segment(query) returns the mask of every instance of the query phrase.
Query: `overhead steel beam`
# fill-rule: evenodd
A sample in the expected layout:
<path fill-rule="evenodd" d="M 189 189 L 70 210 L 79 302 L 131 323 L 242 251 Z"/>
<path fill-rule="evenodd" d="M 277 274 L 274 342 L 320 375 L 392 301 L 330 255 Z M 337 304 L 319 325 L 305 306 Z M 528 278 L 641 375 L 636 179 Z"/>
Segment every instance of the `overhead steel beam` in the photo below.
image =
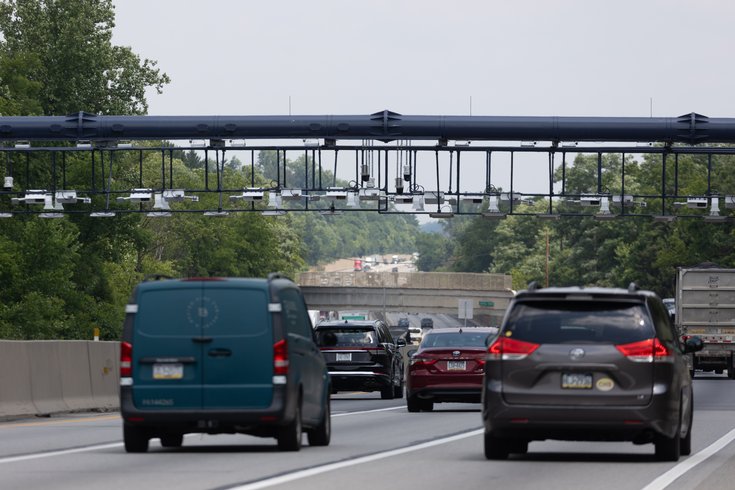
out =
<path fill-rule="evenodd" d="M 370 139 L 384 141 L 401 140 L 554 141 L 636 142 L 701 143 L 735 143 L 735 118 L 710 118 L 694 113 L 668 118 L 624 117 L 547 117 L 402 115 L 387 110 L 369 115 L 276 116 L 142 116 L 96 115 L 81 112 L 67 116 L 22 116 L 0 117 L 0 140 L 61 141 L 220 139 L 284 139 L 317 138 L 340 140 Z"/>

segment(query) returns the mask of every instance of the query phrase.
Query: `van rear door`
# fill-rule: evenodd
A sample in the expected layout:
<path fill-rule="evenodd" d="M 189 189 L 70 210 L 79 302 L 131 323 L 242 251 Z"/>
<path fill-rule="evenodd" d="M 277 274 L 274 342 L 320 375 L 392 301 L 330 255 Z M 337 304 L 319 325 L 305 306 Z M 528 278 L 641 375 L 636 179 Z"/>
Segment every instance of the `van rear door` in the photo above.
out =
<path fill-rule="evenodd" d="M 202 289 L 198 284 L 168 281 L 139 288 L 133 331 L 133 402 L 140 409 L 199 409 L 202 405 L 202 328 L 199 316 L 202 303 Z"/>
<path fill-rule="evenodd" d="M 202 290 L 201 304 L 208 314 L 201 317 L 202 336 L 212 340 L 203 346 L 203 409 L 214 409 L 264 408 L 271 404 L 273 393 L 273 349 L 274 339 L 272 331 L 271 315 L 268 311 L 268 292 L 262 283 L 249 284 L 248 280 L 206 281 Z"/>

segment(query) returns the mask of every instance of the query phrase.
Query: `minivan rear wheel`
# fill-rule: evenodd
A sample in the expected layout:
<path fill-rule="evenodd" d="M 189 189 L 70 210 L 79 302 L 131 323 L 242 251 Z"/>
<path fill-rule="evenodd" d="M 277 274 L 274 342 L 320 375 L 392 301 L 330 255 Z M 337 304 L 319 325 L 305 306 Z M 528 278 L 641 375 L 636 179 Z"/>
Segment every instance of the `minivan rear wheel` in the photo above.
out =
<path fill-rule="evenodd" d="M 682 415 L 680 406 L 679 417 L 679 423 L 673 437 L 669 438 L 663 435 L 659 435 L 654 441 L 656 458 L 661 461 L 676 461 L 680 460 L 682 439 L 681 438 L 681 419 Z"/>
<path fill-rule="evenodd" d="M 149 442 L 149 437 L 147 431 L 143 428 L 130 426 L 124 423 L 123 430 L 124 446 L 127 453 L 143 453 L 148 450 Z"/>
<path fill-rule="evenodd" d="M 394 389 L 393 385 L 391 385 L 381 388 L 381 399 L 388 400 L 393 399 L 394 395 Z"/>
<path fill-rule="evenodd" d="M 508 458 L 509 452 L 509 448 L 506 440 L 492 436 L 492 433 L 485 432 L 484 437 L 484 453 L 487 460 L 503 460 Z"/>
<path fill-rule="evenodd" d="M 299 451 L 301 447 L 302 433 L 300 406 L 300 403 L 296 408 L 293 421 L 278 429 L 277 439 L 277 443 L 279 451 Z"/>

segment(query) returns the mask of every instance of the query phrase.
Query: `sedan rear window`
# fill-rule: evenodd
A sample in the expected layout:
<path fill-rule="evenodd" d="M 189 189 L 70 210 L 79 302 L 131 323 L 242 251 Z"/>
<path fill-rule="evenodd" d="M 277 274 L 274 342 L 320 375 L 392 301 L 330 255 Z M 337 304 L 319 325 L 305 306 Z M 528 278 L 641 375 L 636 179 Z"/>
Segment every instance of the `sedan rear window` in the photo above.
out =
<path fill-rule="evenodd" d="M 542 344 L 598 343 L 613 344 L 629 343 L 652 338 L 655 332 L 645 306 L 639 303 L 599 301 L 550 301 L 521 303 L 517 304 L 509 317 L 503 335 L 510 336 L 516 339 Z"/>
<path fill-rule="evenodd" d="M 489 334 L 486 332 L 456 332 L 438 333 L 434 332 L 426 335 L 421 344 L 421 348 L 462 347 L 485 347 L 486 340 Z"/>
<path fill-rule="evenodd" d="M 367 328 L 330 328 L 328 329 L 317 329 L 317 342 L 320 347 L 333 347 L 358 346 L 363 347 L 378 346 L 377 334 L 373 329 Z"/>

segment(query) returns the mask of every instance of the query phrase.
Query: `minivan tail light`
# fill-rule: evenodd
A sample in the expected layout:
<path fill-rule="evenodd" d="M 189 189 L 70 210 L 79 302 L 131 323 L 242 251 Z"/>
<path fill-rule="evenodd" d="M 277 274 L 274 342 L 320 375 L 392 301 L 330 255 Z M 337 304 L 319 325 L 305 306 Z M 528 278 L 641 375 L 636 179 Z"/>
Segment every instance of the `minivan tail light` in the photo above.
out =
<path fill-rule="evenodd" d="M 515 339 L 508 337 L 499 337 L 488 348 L 489 359 L 498 360 L 520 360 L 524 359 L 535 351 L 541 345 L 534 343 Z"/>
<path fill-rule="evenodd" d="M 128 378 L 132 376 L 132 344 L 128 342 L 121 342 L 120 359 L 120 378 Z"/>
<path fill-rule="evenodd" d="M 658 338 L 654 338 L 641 341 L 618 345 L 614 347 L 630 360 L 634 362 L 644 362 L 649 363 L 654 362 L 667 361 L 672 359 L 672 352 L 666 345 L 662 344 Z"/>
<path fill-rule="evenodd" d="M 274 369 L 274 376 L 284 376 L 288 374 L 289 362 L 288 357 L 287 344 L 285 339 L 282 339 L 274 344 L 274 353 L 273 357 Z"/>

